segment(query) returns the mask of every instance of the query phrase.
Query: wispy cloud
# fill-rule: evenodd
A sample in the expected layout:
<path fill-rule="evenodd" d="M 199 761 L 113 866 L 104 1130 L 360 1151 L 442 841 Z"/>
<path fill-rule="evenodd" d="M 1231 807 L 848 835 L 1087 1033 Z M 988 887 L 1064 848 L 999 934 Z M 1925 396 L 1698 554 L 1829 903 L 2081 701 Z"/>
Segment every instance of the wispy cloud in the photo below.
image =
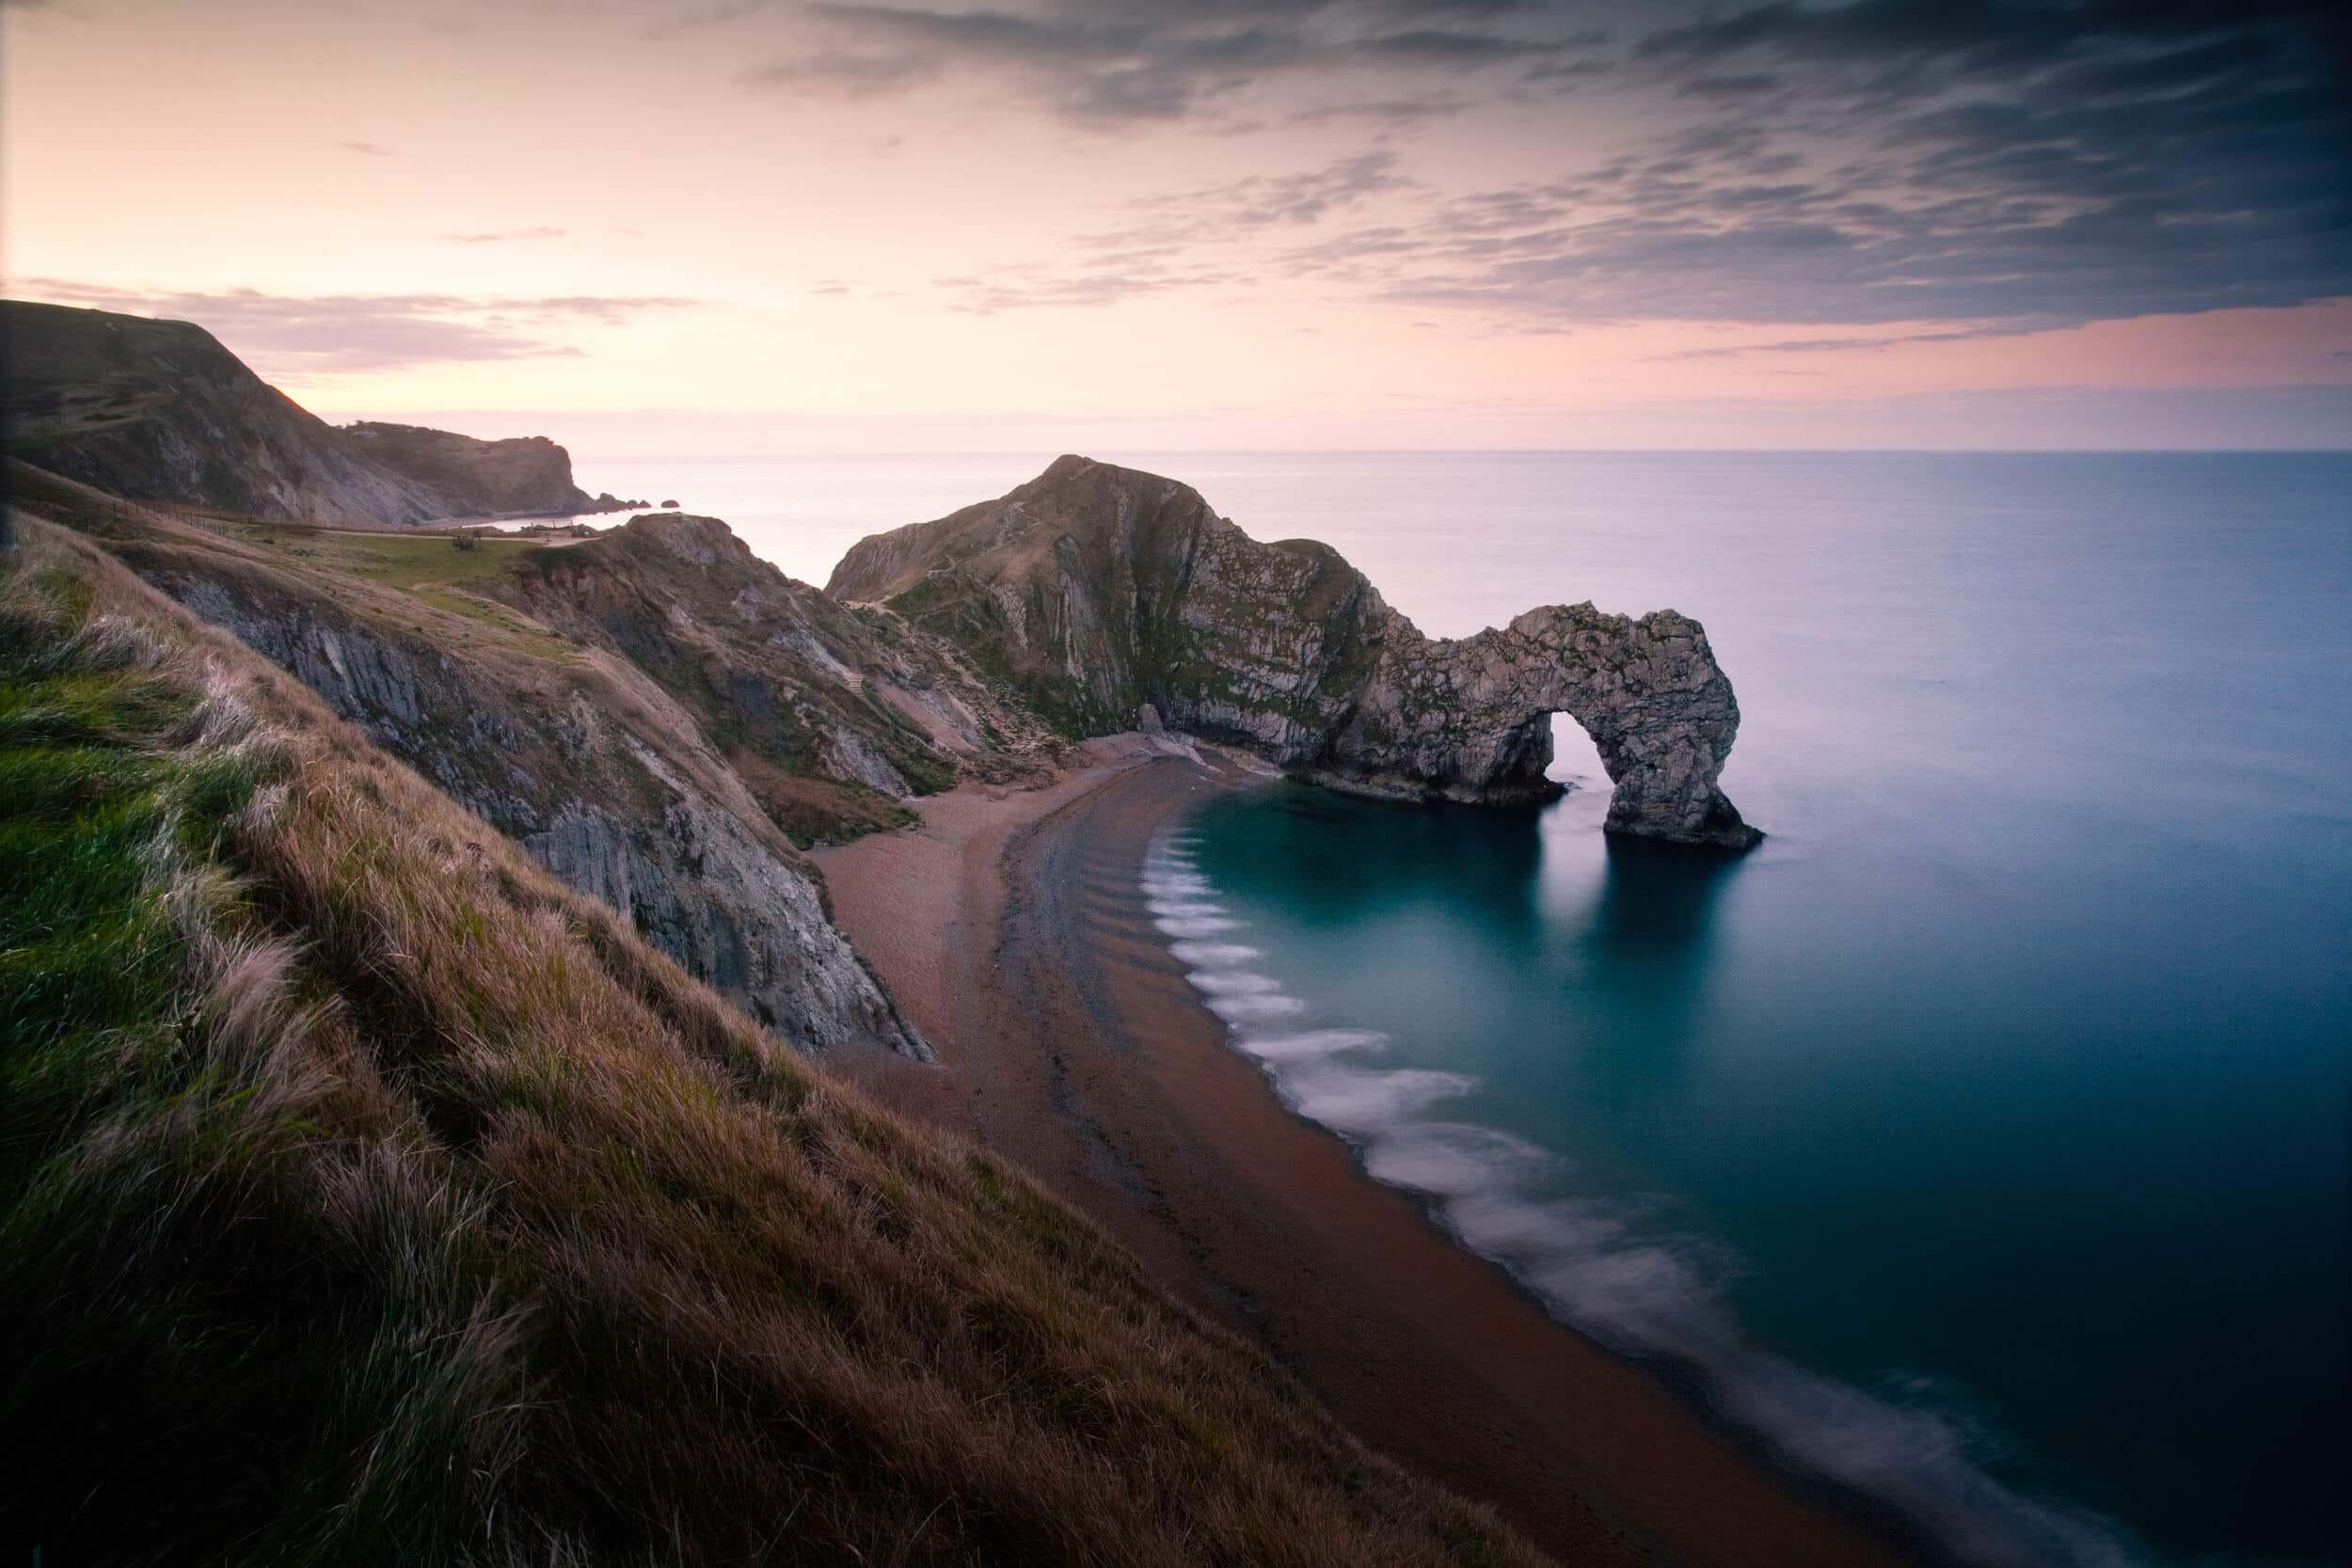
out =
<path fill-rule="evenodd" d="M 1130 219 L 1117 227 L 1074 237 L 1064 256 L 932 280 L 959 311 L 985 314 L 1012 309 L 1105 306 L 1174 290 L 1247 286 L 1255 281 L 1235 247 L 1256 235 L 1312 227 L 1330 215 L 1354 210 L 1375 197 L 1412 187 L 1397 171 L 1394 154 L 1376 150 L 1349 156 L 1319 167 L 1276 175 L 1261 175 L 1133 200 L 1126 204 Z"/>
<path fill-rule="evenodd" d="M 203 325 L 270 378 L 391 371 L 427 364 L 580 356 L 579 347 L 548 341 L 545 333 L 583 324 L 616 325 L 644 312 L 691 308 L 696 300 L 663 296 L 461 296 L 432 293 L 292 296 L 242 288 L 213 292 L 140 290 L 36 278 L 17 286 L 23 295 L 46 301 L 192 321 Z"/>
<path fill-rule="evenodd" d="M 1883 350 L 1899 344 L 1965 341 L 2016 330 L 1994 327 L 1909 333 L 1879 337 L 1828 337 L 1692 349 L 1648 356 L 1654 363 L 1740 358 L 1758 355 L 1805 354 Z M 1818 373 L 1785 371 L 1776 373 Z"/>
<path fill-rule="evenodd" d="M 1015 309 L 1107 307 L 1145 295 L 1202 287 L 1245 285 L 1252 280 L 1243 273 L 1185 265 L 1164 253 L 1138 252 L 1104 258 L 1095 268 L 1024 264 L 985 273 L 937 278 L 933 285 L 949 295 L 951 309 L 966 314 L 986 315 Z"/>
<path fill-rule="evenodd" d="M 393 155 L 389 148 L 373 142 L 362 140 L 342 140 L 335 144 L 343 150 L 370 157 L 388 157 Z"/>
<path fill-rule="evenodd" d="M 1137 224 L 1083 237 L 1080 243 L 1098 247 L 1132 245 L 1217 242 L 1255 230 L 1312 225 L 1328 216 L 1355 209 L 1375 196 L 1411 188 L 1413 182 L 1400 175 L 1396 153 L 1375 150 L 1343 158 L 1316 168 L 1276 175 L 1259 175 L 1188 190 L 1136 198 L 1127 205 L 1142 218 Z"/>

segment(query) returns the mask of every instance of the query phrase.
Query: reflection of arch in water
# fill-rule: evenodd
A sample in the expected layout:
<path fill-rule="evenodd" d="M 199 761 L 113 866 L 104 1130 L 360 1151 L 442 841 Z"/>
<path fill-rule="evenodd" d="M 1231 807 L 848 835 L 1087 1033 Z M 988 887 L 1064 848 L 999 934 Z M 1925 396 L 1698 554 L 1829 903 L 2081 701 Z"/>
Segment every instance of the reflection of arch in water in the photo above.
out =
<path fill-rule="evenodd" d="M 1607 872 L 1592 913 L 1593 939 L 1610 950 L 1671 958 L 1691 969 L 1703 971 L 1712 945 L 1714 909 L 1740 863 L 1724 858 L 1693 855 L 1643 839 L 1613 836 L 1606 841 Z"/>
<path fill-rule="evenodd" d="M 1257 893 L 1280 900 L 1308 927 L 1340 928 L 1378 919 L 1408 905 L 1449 908 L 1508 941 L 1535 941 L 1543 925 L 1535 892 L 1542 855 L 1539 813 L 1530 810 L 1489 810 L 1450 803 L 1403 804 L 1289 784 L 1206 803 L 1202 816 L 1216 817 L 1215 874 L 1221 891 L 1246 896 Z"/>
<path fill-rule="evenodd" d="M 1718 905 L 1744 863 L 1728 857 L 1696 855 L 1671 846 L 1613 834 L 1605 838 L 1597 884 L 1579 913 L 1567 916 L 1580 952 L 1579 1009 L 1587 1011 L 1583 1058 L 1588 1071 L 1620 1096 L 1645 1097 L 1679 1077 L 1698 1037 L 1700 1012 L 1721 954 L 1716 920 Z"/>

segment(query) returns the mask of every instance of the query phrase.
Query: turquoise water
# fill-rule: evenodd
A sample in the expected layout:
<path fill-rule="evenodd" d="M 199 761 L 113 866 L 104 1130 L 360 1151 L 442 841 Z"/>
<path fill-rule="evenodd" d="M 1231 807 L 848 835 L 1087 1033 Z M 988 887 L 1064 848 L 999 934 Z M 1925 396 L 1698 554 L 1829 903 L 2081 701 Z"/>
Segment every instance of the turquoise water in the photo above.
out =
<path fill-rule="evenodd" d="M 2352 457 L 1746 455 L 1372 458 L 1341 496 L 1263 458 L 1185 474 L 1253 532 L 1330 538 L 1432 630 L 1454 635 L 1542 600 L 1584 598 L 1631 612 L 1669 603 L 1704 620 L 1746 715 L 1725 788 L 1772 838 L 1736 863 L 1605 839 L 1606 778 L 1571 728 L 1557 770 L 1583 787 L 1543 814 L 1392 808 L 1284 784 L 1216 800 L 1162 845 L 1147 876 L 1181 957 L 1295 1106 L 1356 1141 L 1375 1176 L 1430 1194 L 1441 1222 L 1511 1266 L 1564 1317 L 1616 1346 L 1701 1369 L 1718 1404 L 1797 1461 L 1889 1497 L 1986 1561 L 2344 1560 L 2348 1111 L 2352 1106 Z"/>
<path fill-rule="evenodd" d="M 1681 610 L 1704 621 L 1746 716 L 1724 784 L 1769 841 L 1730 864 L 1608 842 L 1598 831 L 1607 781 L 1570 724 L 1558 770 L 1585 786 L 1543 814 L 1393 809 L 1288 785 L 1218 800 L 1165 846 L 1151 873 L 1182 953 L 1295 1104 L 1356 1139 L 1376 1175 L 1431 1193 L 1444 1220 L 1600 1338 L 1703 1370 L 1720 1402 L 1797 1460 L 1892 1497 L 1988 1561 L 2072 1563 L 2344 1561 L 2352 1015 L 2352 455 L 1168 454 L 1096 452 L 1186 479 L 1256 536 L 1327 539 L 1432 635 L 1464 635 L 1544 601 Z M 769 559 L 818 581 L 854 537 L 999 493 L 1045 466 L 1047 452 L 994 457 L 753 461 L 585 471 L 585 482 L 728 516 Z"/>

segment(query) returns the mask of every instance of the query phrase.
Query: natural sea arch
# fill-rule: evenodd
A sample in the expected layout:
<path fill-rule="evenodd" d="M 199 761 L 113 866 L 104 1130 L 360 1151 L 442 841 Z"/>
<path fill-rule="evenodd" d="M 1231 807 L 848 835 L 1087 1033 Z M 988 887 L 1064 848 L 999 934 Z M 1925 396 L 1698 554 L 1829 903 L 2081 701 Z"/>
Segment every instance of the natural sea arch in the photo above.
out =
<path fill-rule="evenodd" d="M 1601 613 L 1589 604 L 1542 607 L 1471 638 L 1390 648 L 1376 675 L 1329 747 L 1324 771 L 1335 780 L 1491 803 L 1549 799 L 1559 788 L 1545 775 L 1553 754 L 1551 716 L 1565 713 L 1588 735 L 1613 786 L 1608 831 L 1664 841 L 1745 849 L 1762 836 L 1746 823 L 1717 784 L 1739 727 L 1738 704 L 1699 624 L 1669 609 L 1633 619 Z"/>

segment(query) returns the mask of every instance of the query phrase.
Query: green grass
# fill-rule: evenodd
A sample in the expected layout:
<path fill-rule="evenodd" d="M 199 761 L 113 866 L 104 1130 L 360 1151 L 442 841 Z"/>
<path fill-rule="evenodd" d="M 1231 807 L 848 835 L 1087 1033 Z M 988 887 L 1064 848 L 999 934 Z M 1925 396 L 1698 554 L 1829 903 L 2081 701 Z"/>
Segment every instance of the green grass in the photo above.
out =
<path fill-rule="evenodd" d="M 267 1037 L 283 1000 L 267 992 L 287 956 L 257 929 L 224 856 L 237 818 L 293 766 L 285 751 L 250 736 L 243 709 L 165 672 L 164 647 L 124 619 L 90 615 L 71 579 L 16 584 L 0 614 L 0 1341 L 8 1345 L 0 1421 L 27 1439 L 0 1486 L 0 1516 L 65 1561 L 243 1555 L 297 1562 L 448 1547 L 457 1510 L 409 1477 L 340 1514 L 304 1500 L 341 1488 L 331 1433 L 377 1432 L 412 1446 L 426 1437 L 399 1416 L 411 1372 L 431 1378 L 435 1357 L 358 1377 L 397 1300 L 354 1314 L 316 1249 L 316 1227 L 272 1180 L 312 1130 L 287 1101 Z"/>
<path fill-rule="evenodd" d="M 0 1149 L 0 1190 L 16 1191 L 83 1116 L 135 1082 L 149 1090 L 175 1080 L 166 1071 L 173 1021 L 183 1013 L 183 942 L 165 912 L 156 882 L 162 867 L 203 850 L 257 782 L 248 760 L 228 752 L 196 761 L 162 747 L 169 733 L 193 721 L 195 701 L 138 665 L 89 647 L 44 652 L 39 626 L 19 613 L 0 621 L 0 1090 L 9 1104 L 9 1138 Z"/>
<path fill-rule="evenodd" d="M 395 534 L 249 522 L 231 532 L 247 543 L 285 549 L 289 554 L 320 566 L 399 589 L 448 587 L 487 591 L 503 582 L 517 559 L 549 547 L 540 540 L 491 535 L 483 537 L 472 550 L 456 548 L 450 533 L 429 532 Z"/>
<path fill-rule="evenodd" d="M 523 653 L 562 663 L 575 658 L 578 650 L 565 639 L 490 595 L 507 581 L 516 561 L 549 547 L 539 540 L 485 535 L 469 549 L 456 548 L 450 533 L 389 534 L 246 521 L 223 530 L 228 535 L 282 560 L 291 570 L 329 583 L 340 577 L 404 593 L 435 609 L 461 618 Z"/>
<path fill-rule="evenodd" d="M 1534 1564 L 1540 1560 L 1488 1515 L 1370 1455 L 1262 1354 L 1170 1301 L 1123 1249 L 1007 1164 L 891 1117 L 823 1076 L 641 942 L 620 915 L 557 884 L 486 827 L 332 719 L 307 689 L 155 595 L 87 544 L 34 524 L 0 583 L 0 1428 L 20 1438 L 0 1476 L 0 1560 L 122 1564 L 688 1563 L 1158 1565 Z"/>

